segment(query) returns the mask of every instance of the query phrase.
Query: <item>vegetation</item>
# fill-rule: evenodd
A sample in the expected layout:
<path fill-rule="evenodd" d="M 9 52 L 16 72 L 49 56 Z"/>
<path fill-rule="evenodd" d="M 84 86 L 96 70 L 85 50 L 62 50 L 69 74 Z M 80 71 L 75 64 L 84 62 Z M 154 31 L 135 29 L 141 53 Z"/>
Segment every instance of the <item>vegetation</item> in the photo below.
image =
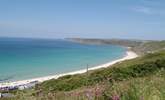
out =
<path fill-rule="evenodd" d="M 36 89 L 41 89 L 45 91 L 68 91 L 82 87 L 88 85 L 93 85 L 97 83 L 103 82 L 104 80 L 115 81 L 120 81 L 127 80 L 131 78 L 141 77 L 154 74 L 154 73 L 163 68 L 165 68 L 165 53 L 163 52 L 159 52 L 161 53 L 151 54 L 150 54 L 144 57 L 135 59 L 132 61 L 128 61 L 118 64 L 115 65 L 109 68 L 107 68 L 91 72 L 90 72 L 88 76 L 85 74 L 84 74 L 69 76 L 62 77 L 56 80 L 47 81 L 43 83 L 38 85 Z M 120 67 L 115 67 L 115 66 L 119 66 Z"/>
<path fill-rule="evenodd" d="M 165 41 L 150 41 L 128 40 L 123 40 L 113 39 L 109 40 L 97 39 L 70 39 L 81 43 L 96 44 L 112 44 L 125 46 L 132 47 L 131 49 L 137 53 L 141 55 L 141 56 L 135 59 L 124 61 L 107 68 L 103 68 L 98 70 L 90 71 L 88 73 L 73 75 L 68 75 L 57 79 L 46 81 L 42 83 L 35 86 L 34 88 L 21 91 L 18 90 L 14 91 L 0 91 L 3 92 L 8 92 L 14 94 L 15 96 L 11 98 L 0 98 L 3 100 L 165 100 L 165 83 L 165 68 Z"/>
<path fill-rule="evenodd" d="M 75 42 L 89 44 L 108 44 L 119 45 L 127 47 L 131 47 L 131 49 L 137 53 L 137 54 L 142 55 L 149 53 L 154 52 L 165 49 L 165 41 L 159 41 L 143 40 L 135 40 L 119 39 L 94 39 L 78 38 L 71 38 L 67 40 L 69 40 Z"/>
<path fill-rule="evenodd" d="M 69 38 L 66 40 L 69 40 L 75 42 L 86 44 L 108 44 L 119 45 L 129 47 L 134 47 L 138 46 L 142 43 L 146 41 L 137 40 L 133 40 L 121 39 L 94 39 L 80 38 Z"/>
<path fill-rule="evenodd" d="M 52 80 L 41 83 L 43 84 L 39 84 L 34 88 L 21 91 L 9 91 L 16 95 L 12 98 L 2 98 L 2 100 L 164 100 L 165 98 L 165 51 L 158 51 L 160 52 L 152 53 L 148 54 L 142 57 L 137 58 L 132 60 L 125 61 L 120 63 L 118 63 L 108 68 L 98 69 L 100 70 L 91 71 L 87 74 L 68 75 L 55 80 Z"/>
<path fill-rule="evenodd" d="M 161 50 L 165 49 L 165 41 L 147 41 L 149 42 L 144 42 L 140 44 L 140 45 L 133 48 L 133 50 L 139 54 L 143 54 L 150 53 Z"/>

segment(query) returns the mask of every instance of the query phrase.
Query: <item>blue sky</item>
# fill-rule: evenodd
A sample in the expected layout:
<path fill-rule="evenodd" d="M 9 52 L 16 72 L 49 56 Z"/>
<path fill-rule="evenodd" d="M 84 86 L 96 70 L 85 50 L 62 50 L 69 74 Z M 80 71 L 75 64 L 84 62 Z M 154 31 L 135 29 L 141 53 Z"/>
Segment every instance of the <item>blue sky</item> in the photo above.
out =
<path fill-rule="evenodd" d="M 0 0 L 0 36 L 15 37 L 25 37 L 54 38 L 77 37 L 100 38 L 121 38 L 144 39 L 155 39 L 160 40 L 165 39 L 165 0 Z"/>

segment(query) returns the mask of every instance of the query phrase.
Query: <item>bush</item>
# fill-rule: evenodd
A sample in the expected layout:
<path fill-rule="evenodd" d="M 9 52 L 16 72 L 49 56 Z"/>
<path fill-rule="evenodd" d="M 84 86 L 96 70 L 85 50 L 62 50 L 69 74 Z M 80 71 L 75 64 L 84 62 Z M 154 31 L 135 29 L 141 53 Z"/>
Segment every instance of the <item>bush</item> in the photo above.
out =
<path fill-rule="evenodd" d="M 111 82 L 116 81 L 120 81 L 127 80 L 131 78 L 143 77 L 146 76 L 154 74 L 154 73 L 163 68 L 165 68 L 165 53 L 163 52 L 159 52 L 161 53 L 150 54 L 146 56 L 129 61 L 125 61 L 125 62 L 114 65 L 112 67 L 94 71 L 89 73 L 88 76 L 86 74 L 70 75 L 65 76 L 55 80 L 51 80 L 43 83 L 37 88 L 40 89 L 40 88 L 46 91 L 68 91 L 76 89 L 83 86 L 92 85 L 109 80 Z M 115 67 L 119 65 L 121 67 Z M 123 65 L 124 67 L 121 66 Z"/>

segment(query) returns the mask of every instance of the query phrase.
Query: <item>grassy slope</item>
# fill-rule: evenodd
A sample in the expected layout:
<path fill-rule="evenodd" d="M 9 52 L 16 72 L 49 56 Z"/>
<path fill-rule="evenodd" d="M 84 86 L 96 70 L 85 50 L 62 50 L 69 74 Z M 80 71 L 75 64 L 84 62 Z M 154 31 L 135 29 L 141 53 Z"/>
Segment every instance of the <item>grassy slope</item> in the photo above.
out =
<path fill-rule="evenodd" d="M 137 58 L 132 60 L 125 61 L 121 63 L 116 64 L 111 67 L 107 68 L 100 69 L 95 71 L 90 71 L 87 76 L 87 74 L 83 74 L 70 76 L 70 75 L 62 77 L 56 80 L 50 80 L 36 86 L 35 89 L 30 89 L 22 91 L 12 91 L 16 96 L 15 98 L 11 98 L 8 100 L 87 100 L 91 97 L 91 100 L 105 100 L 109 99 L 111 100 L 115 100 L 115 98 L 119 98 L 122 100 L 164 100 L 165 98 L 165 83 L 165 69 L 165 51 L 160 51 L 152 54 L 148 54 L 142 57 Z M 7 100 L 9 99 L 5 99 L 3 100 Z"/>
<path fill-rule="evenodd" d="M 139 54 L 139 55 L 146 54 L 146 53 L 155 51 L 165 49 L 165 41 L 155 41 L 147 40 L 149 41 L 145 40 L 147 41 L 141 40 L 135 40 L 119 39 L 94 39 L 78 38 L 70 38 L 72 39 L 67 39 L 74 42 L 75 42 L 87 44 L 108 44 L 119 45 L 127 47 L 132 47 L 132 50 Z"/>
<path fill-rule="evenodd" d="M 144 54 L 149 53 L 147 52 L 152 52 L 161 50 L 165 49 L 165 41 L 149 41 L 147 42 L 142 43 L 139 45 L 134 47 L 133 50 L 137 52 L 139 54 L 143 53 Z"/>

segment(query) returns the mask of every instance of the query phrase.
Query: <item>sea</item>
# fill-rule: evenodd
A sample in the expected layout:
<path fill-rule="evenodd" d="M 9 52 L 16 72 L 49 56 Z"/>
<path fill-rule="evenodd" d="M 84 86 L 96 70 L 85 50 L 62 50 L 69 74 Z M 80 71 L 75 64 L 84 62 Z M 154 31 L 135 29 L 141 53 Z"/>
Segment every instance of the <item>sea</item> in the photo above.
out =
<path fill-rule="evenodd" d="M 120 46 L 112 45 L 97 45 L 85 44 L 81 44 L 64 39 L 41 39 L 19 38 L 6 38 L 2 37 L 1 39 L 0 37 L 0 82 L 5 82 L 22 80 L 41 77 L 46 76 L 64 73 L 75 71 L 83 69 L 86 69 L 87 65 L 90 67 L 92 67 L 112 61 L 123 57 L 126 53 L 126 48 Z"/>

